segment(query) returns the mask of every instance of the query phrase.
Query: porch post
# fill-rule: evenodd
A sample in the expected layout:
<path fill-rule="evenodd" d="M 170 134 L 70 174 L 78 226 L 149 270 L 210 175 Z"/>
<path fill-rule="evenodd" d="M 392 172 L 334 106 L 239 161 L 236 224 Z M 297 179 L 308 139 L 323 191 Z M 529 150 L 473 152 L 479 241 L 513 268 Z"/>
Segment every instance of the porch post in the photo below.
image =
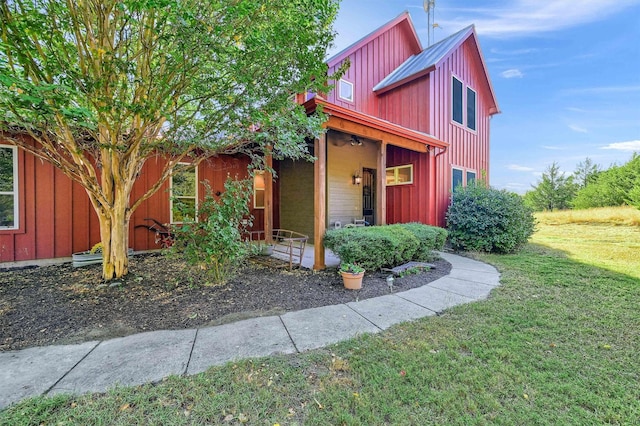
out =
<path fill-rule="evenodd" d="M 428 152 L 429 158 L 429 169 L 428 176 L 429 180 L 428 185 L 428 219 L 429 225 L 437 226 L 436 211 L 436 166 L 436 156 L 435 149 L 433 148 Z"/>
<path fill-rule="evenodd" d="M 378 156 L 378 162 L 377 166 L 378 170 L 377 177 L 377 182 L 378 194 L 376 202 L 377 217 L 376 218 L 376 225 L 384 225 L 387 223 L 386 206 L 386 175 L 387 153 L 387 142 L 383 140 L 380 146 L 380 152 Z"/>
<path fill-rule="evenodd" d="M 326 229 L 326 164 L 327 160 L 326 151 L 326 144 L 327 136 L 325 131 L 319 138 L 315 139 L 314 148 L 314 153 L 316 160 L 314 163 L 314 254 L 314 270 L 320 270 L 325 269 L 325 249 L 323 243 L 323 239 Z"/>
<path fill-rule="evenodd" d="M 270 170 L 273 165 L 273 158 L 271 152 L 271 147 L 268 148 L 268 153 L 265 158 L 265 164 L 264 181 L 265 185 L 264 202 L 264 217 L 263 219 L 264 223 L 265 243 L 270 243 L 272 240 L 273 218 L 273 176 Z"/>

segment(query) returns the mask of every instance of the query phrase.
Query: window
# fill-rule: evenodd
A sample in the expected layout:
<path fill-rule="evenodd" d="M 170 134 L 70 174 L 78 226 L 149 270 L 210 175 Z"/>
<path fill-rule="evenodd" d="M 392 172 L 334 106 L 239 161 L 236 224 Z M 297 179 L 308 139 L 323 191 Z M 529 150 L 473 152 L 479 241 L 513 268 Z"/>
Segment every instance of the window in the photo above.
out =
<path fill-rule="evenodd" d="M 472 170 L 465 170 L 461 168 L 455 168 L 455 166 L 452 170 L 452 191 L 455 191 L 458 187 L 467 186 L 473 184 L 476 180 L 476 172 Z"/>
<path fill-rule="evenodd" d="M 170 201 L 171 214 L 170 223 L 182 223 L 188 216 L 184 215 L 190 213 L 195 214 L 197 209 L 197 168 L 194 166 L 178 172 L 174 172 L 171 176 L 170 183 L 171 196 Z M 184 163 L 180 163 L 178 167 L 186 165 Z"/>
<path fill-rule="evenodd" d="M 340 78 L 339 83 L 339 98 L 346 100 L 350 102 L 353 102 L 354 98 L 354 90 L 353 83 L 347 81 Z"/>
<path fill-rule="evenodd" d="M 0 229 L 18 229 L 19 225 L 18 220 L 18 187 L 17 164 L 17 147 L 14 146 L 0 145 Z"/>
<path fill-rule="evenodd" d="M 463 170 L 454 168 L 452 170 L 452 190 L 454 191 L 459 187 L 463 186 Z"/>
<path fill-rule="evenodd" d="M 476 178 L 476 173 L 473 171 L 467 171 L 466 174 L 466 184 L 469 185 L 473 184 L 475 182 Z"/>
<path fill-rule="evenodd" d="M 256 171 L 253 180 L 253 204 L 255 209 L 265 209 L 265 178 L 264 171 Z"/>
<path fill-rule="evenodd" d="M 407 165 L 392 167 L 386 169 L 386 185 L 389 186 L 411 184 L 413 183 L 413 164 Z"/>
<path fill-rule="evenodd" d="M 467 86 L 467 127 L 472 130 L 476 130 L 476 92 Z"/>
<path fill-rule="evenodd" d="M 463 124 L 463 83 L 455 77 L 452 77 L 452 120 L 460 124 Z"/>
<path fill-rule="evenodd" d="M 451 102 L 452 108 L 452 121 L 464 126 L 466 121 L 466 127 L 475 132 L 477 128 L 477 95 L 474 90 L 467 86 L 466 89 L 466 97 L 464 96 L 465 92 L 465 87 L 462 81 L 452 75 L 452 98 Z"/>

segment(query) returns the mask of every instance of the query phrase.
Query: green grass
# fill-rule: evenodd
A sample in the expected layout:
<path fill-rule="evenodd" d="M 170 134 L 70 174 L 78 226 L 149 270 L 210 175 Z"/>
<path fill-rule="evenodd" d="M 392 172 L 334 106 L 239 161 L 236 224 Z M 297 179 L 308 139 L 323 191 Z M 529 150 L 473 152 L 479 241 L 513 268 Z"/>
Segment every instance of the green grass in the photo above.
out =
<path fill-rule="evenodd" d="M 172 377 L 157 385 L 118 389 L 108 393 L 78 397 L 33 398 L 0 412 L 0 424 L 141 424 L 370 425 L 386 424 L 411 425 L 436 424 L 469 425 L 502 424 L 556 424 L 565 425 L 640 424 L 640 338 L 640 279 L 587 264 L 592 260 L 575 253 L 571 259 L 560 251 L 533 243 L 516 255 L 485 255 L 480 258 L 499 267 L 503 285 L 492 292 L 488 300 L 454 308 L 442 315 L 402 325 L 374 336 L 365 336 L 325 349 L 297 355 L 250 360 L 210 369 L 205 373 L 185 378 Z M 608 251 L 608 242 L 602 242 L 600 250 Z"/>
<path fill-rule="evenodd" d="M 537 213 L 538 229 L 530 241 L 564 251 L 571 258 L 582 262 L 640 278 L 640 210 L 632 207 L 617 207 L 567 211 Z"/>

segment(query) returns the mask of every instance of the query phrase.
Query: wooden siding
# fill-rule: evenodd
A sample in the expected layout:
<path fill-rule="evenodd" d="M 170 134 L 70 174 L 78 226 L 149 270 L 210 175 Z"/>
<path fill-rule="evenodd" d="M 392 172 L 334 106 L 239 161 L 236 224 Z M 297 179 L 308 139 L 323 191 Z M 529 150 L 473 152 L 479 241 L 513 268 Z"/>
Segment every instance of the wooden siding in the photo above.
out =
<path fill-rule="evenodd" d="M 393 146 L 388 146 L 387 151 L 387 167 L 399 166 L 413 164 L 413 183 L 404 185 L 386 186 L 386 201 L 387 223 L 391 224 L 396 223 L 418 222 L 429 224 L 429 157 L 430 153 L 421 153 L 400 148 Z"/>
<path fill-rule="evenodd" d="M 355 172 L 362 176 L 362 168 L 377 169 L 377 156 L 379 143 L 363 139 L 363 146 L 352 146 L 341 137 L 340 139 L 333 137 L 334 133 L 330 132 L 328 140 L 327 172 L 328 178 L 328 202 L 327 227 L 333 227 L 338 220 L 343 226 L 363 217 L 362 200 L 363 202 L 362 185 L 354 185 L 352 179 Z"/>
<path fill-rule="evenodd" d="M 429 79 L 427 76 L 419 78 L 396 89 L 385 93 L 379 98 L 379 111 L 378 116 L 386 120 L 404 127 L 426 133 L 430 133 L 429 107 L 430 89 Z"/>
<path fill-rule="evenodd" d="M 491 93 L 483 77 L 483 71 L 473 38 L 469 38 L 436 67 L 430 77 L 430 133 L 437 138 L 450 143 L 449 149 L 437 156 L 436 166 L 437 178 L 436 186 L 438 226 L 445 226 L 444 217 L 450 199 L 452 167 L 475 171 L 478 177 L 489 176 L 489 113 Z M 454 75 L 463 82 L 464 86 L 472 88 L 477 94 L 476 121 L 478 130 L 472 131 L 451 121 L 451 80 Z"/>
<path fill-rule="evenodd" d="M 374 86 L 411 56 L 420 52 L 414 42 L 414 36 L 406 25 L 396 25 L 373 39 L 349 55 L 350 66 L 342 78 L 354 84 L 354 102 L 349 102 L 339 98 L 337 87 L 327 95 L 327 101 L 343 107 L 376 116 L 378 115 L 378 99 L 372 90 Z M 333 73 L 339 68 L 340 63 L 330 67 L 329 74 Z"/>
<path fill-rule="evenodd" d="M 98 220 L 84 188 L 69 179 L 59 170 L 18 148 L 18 165 L 20 213 L 18 230 L 0 230 L 0 262 L 8 262 L 67 257 L 73 253 L 86 250 L 100 240 Z M 148 223 L 145 218 L 151 217 L 163 223 L 169 223 L 169 185 L 167 181 L 157 192 L 140 206 L 133 215 L 130 224 L 130 246 L 136 250 L 146 250 L 159 248 L 155 243 L 154 233 L 134 226 Z M 199 165 L 199 181 L 208 180 L 214 192 L 224 190 L 224 182 L 228 176 L 242 178 L 247 176 L 248 158 L 222 156 L 209 159 Z M 158 179 L 165 160 L 160 157 L 152 157 L 145 164 L 133 188 L 132 200 L 140 195 Z M 252 209 L 255 218 L 253 230 L 263 230 L 263 211 Z M 204 186 L 200 184 L 198 190 L 200 199 L 205 195 Z"/>

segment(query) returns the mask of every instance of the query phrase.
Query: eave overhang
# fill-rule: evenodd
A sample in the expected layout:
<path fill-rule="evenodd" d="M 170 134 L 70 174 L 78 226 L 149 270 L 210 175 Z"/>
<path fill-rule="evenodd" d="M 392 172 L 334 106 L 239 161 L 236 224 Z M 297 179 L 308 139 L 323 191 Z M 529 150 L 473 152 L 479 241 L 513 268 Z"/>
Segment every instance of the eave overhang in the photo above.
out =
<path fill-rule="evenodd" d="M 431 148 L 438 148 L 443 149 L 448 147 L 449 143 L 440 140 L 429 134 L 410 129 L 376 117 L 336 105 L 316 96 L 303 104 L 308 114 L 313 113 L 318 106 L 322 106 L 322 111 L 329 116 L 329 120 L 323 125 L 327 128 L 353 133 L 360 132 L 358 136 L 381 140 L 396 146 L 419 152 L 427 152 Z"/>

